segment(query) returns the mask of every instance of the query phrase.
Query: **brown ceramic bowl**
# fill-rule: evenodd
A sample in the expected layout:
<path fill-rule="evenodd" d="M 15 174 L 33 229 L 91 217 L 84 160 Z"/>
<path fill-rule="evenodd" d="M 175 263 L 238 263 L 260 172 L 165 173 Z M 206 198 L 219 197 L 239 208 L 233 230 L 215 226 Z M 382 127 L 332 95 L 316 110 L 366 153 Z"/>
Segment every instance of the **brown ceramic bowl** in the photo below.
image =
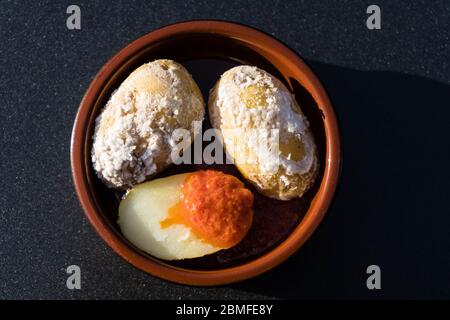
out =
<path fill-rule="evenodd" d="M 71 145 L 71 163 L 75 188 L 85 213 L 93 227 L 112 249 L 127 261 L 138 268 L 155 276 L 178 283 L 207 286 L 237 282 L 260 274 L 280 264 L 300 248 L 315 230 L 323 218 L 333 198 L 340 170 L 340 141 L 336 117 L 326 92 L 317 78 L 297 54 L 273 37 L 249 27 L 233 23 L 217 21 L 190 21 L 171 25 L 152 32 L 131 43 L 109 60 L 98 73 L 90 85 L 80 105 L 74 124 Z M 96 177 L 91 165 L 90 154 L 94 121 L 111 94 L 132 71 L 140 65 L 158 58 L 173 59 L 185 65 L 199 85 L 206 99 L 210 89 L 224 71 L 238 64 L 252 64 L 264 69 L 279 78 L 294 94 L 309 121 L 318 146 L 322 172 L 317 182 L 303 198 L 285 202 L 269 199 L 258 194 L 255 190 L 255 222 L 247 237 L 236 247 L 207 257 L 176 262 L 170 262 L 157 259 L 136 248 L 122 235 L 116 222 L 120 194 L 105 187 Z M 163 172 L 162 176 L 199 169 L 194 166 L 173 166 Z M 242 178 L 232 165 L 218 168 Z"/>

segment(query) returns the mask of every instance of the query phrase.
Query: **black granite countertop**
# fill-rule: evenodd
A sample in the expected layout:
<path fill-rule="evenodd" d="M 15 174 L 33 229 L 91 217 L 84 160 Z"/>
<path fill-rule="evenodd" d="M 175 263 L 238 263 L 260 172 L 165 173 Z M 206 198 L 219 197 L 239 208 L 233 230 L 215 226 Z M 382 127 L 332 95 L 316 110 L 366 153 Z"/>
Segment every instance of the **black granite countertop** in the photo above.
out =
<path fill-rule="evenodd" d="M 63 298 L 162 299 L 345 298 L 450 298 L 450 208 L 449 204 L 450 158 L 449 128 L 450 110 L 450 2 L 446 1 L 192 1 L 100 1 L 69 1 L 1 1 L 0 6 L 0 107 L 1 149 L 0 168 L 0 298 Z M 320 77 L 333 102 L 340 122 L 344 155 L 341 181 L 333 204 L 320 228 L 298 253 L 281 266 L 257 278 L 234 285 L 215 288 L 196 288 L 172 284 L 152 277 L 134 268 L 115 254 L 90 227 L 80 207 L 72 184 L 69 159 L 71 129 L 80 100 L 96 72 L 117 51 L 136 38 L 156 28 L 179 21 L 202 18 L 222 19 L 245 23 L 275 36 L 297 51 Z M 380 265 L 382 275 L 382 290 L 366 289 L 366 267 L 372 264 Z M 82 276 L 82 290 L 66 289 L 66 266 L 80 265 Z M 381 7 L 382 30 L 366 29 L 367 7 L 373 2 Z M 68 30 L 66 26 L 66 9 L 72 3 L 81 7 L 81 30 Z"/>

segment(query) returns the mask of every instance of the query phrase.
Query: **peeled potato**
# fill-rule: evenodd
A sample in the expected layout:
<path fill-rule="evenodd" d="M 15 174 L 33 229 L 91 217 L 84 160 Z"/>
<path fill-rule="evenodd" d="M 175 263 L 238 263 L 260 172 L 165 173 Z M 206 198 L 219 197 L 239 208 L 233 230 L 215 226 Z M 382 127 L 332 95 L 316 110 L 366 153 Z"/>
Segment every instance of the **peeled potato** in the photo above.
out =
<path fill-rule="evenodd" d="M 310 188 L 318 174 L 319 164 L 316 145 L 307 120 L 293 96 L 280 81 L 265 71 L 255 67 L 242 65 L 231 69 L 224 73 L 211 91 L 208 106 L 211 124 L 222 133 L 224 146 L 228 155 L 244 177 L 248 179 L 262 194 L 277 199 L 286 200 L 301 196 Z"/>
<path fill-rule="evenodd" d="M 176 224 L 163 228 L 161 222 L 167 219 L 170 208 L 180 201 L 181 191 L 181 186 L 183 182 L 189 174 L 180 174 L 147 182 L 136 186 L 130 190 L 120 204 L 119 209 L 119 218 L 118 222 L 124 236 L 140 249 L 158 258 L 169 260 L 183 259 L 199 257 L 221 250 L 222 248 L 216 247 L 201 240 L 193 233 L 189 227 L 181 224 Z"/>
<path fill-rule="evenodd" d="M 193 121 L 202 121 L 204 116 L 204 103 L 201 92 L 192 77 L 184 67 L 172 60 L 156 60 L 141 66 L 131 73 L 113 94 L 103 110 L 96 120 L 95 132 L 93 137 L 92 160 L 95 171 L 107 186 L 119 189 L 125 189 L 142 182 L 160 172 L 172 163 L 171 155 L 174 144 L 172 133 L 177 129 L 186 129 L 193 132 Z"/>

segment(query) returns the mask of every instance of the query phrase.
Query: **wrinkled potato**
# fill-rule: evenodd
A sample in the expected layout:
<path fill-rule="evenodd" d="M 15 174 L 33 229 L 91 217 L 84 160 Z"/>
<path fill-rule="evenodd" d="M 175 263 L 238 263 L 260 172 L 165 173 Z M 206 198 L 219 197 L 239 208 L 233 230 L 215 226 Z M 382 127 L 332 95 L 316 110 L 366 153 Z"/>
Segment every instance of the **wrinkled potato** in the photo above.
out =
<path fill-rule="evenodd" d="M 200 239 L 193 233 L 189 227 L 182 224 L 175 224 L 167 228 L 161 227 L 161 222 L 168 217 L 170 209 L 180 201 L 181 195 L 181 186 L 185 179 L 190 174 L 180 174 L 154 180 L 137 185 L 128 191 L 125 197 L 121 202 L 119 208 L 119 216 L 118 223 L 124 236 L 137 247 L 156 257 L 167 260 L 172 260 L 185 259 L 199 257 L 221 250 L 222 248 L 214 246 Z"/>
<path fill-rule="evenodd" d="M 93 166 L 99 178 L 103 180 L 106 185 L 113 188 L 124 189 L 144 181 L 158 173 L 172 163 L 171 154 L 174 143 L 172 139 L 172 134 L 175 129 L 186 129 L 192 131 L 192 121 L 203 121 L 205 107 L 202 95 L 196 83 L 186 69 L 176 62 L 169 60 L 156 60 L 141 66 L 131 73 L 128 77 L 113 94 L 103 110 L 96 120 L 95 132 L 93 137 L 92 158 Z"/>
<path fill-rule="evenodd" d="M 221 132 L 225 149 L 228 155 L 244 177 L 254 184 L 259 191 L 266 196 L 282 200 L 286 200 L 302 196 L 311 186 L 318 175 L 319 163 L 316 146 L 307 121 L 294 97 L 280 81 L 265 71 L 255 67 L 242 65 L 231 69 L 224 73 L 211 91 L 208 107 L 211 122 L 213 126 Z"/>

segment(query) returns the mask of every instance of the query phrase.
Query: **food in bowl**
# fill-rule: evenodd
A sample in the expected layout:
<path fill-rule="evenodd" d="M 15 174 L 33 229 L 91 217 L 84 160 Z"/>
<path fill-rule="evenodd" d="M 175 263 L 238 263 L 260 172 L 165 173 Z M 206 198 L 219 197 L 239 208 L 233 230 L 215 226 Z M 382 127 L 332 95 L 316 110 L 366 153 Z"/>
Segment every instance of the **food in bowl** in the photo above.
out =
<path fill-rule="evenodd" d="M 120 204 L 118 223 L 124 236 L 139 248 L 156 257 L 167 260 L 175 260 L 199 257 L 232 247 L 240 242 L 245 236 L 250 228 L 253 218 L 253 195 L 237 177 L 214 170 L 201 170 L 191 173 L 181 174 L 153 180 L 136 186 L 129 190 Z"/>
<path fill-rule="evenodd" d="M 218 21 L 190 21 L 167 26 L 149 33 L 128 45 L 107 62 L 93 80 L 80 104 L 74 124 L 71 142 L 71 165 L 75 189 L 86 216 L 97 233 L 118 255 L 137 268 L 159 278 L 183 284 L 207 286 L 228 284 L 250 278 L 269 270 L 283 262 L 305 243 L 323 219 L 332 199 L 339 178 L 340 156 L 340 140 L 336 117 L 329 99 L 320 81 L 296 53 L 272 37 L 252 28 L 233 23 Z M 318 149 L 320 164 L 320 171 L 315 183 L 302 197 L 284 201 L 264 196 L 242 176 L 234 165 L 218 165 L 206 163 L 187 165 L 171 165 L 156 176 L 149 179 L 211 168 L 231 174 L 239 178 L 254 195 L 254 218 L 251 229 L 238 245 L 201 258 L 172 261 L 161 261 L 148 255 L 134 246 L 122 235 L 116 222 L 122 191 L 107 187 L 97 178 L 91 162 L 92 138 L 96 118 L 112 93 L 135 68 L 151 59 L 164 57 L 177 59 L 189 70 L 207 98 L 206 92 L 211 89 L 222 73 L 240 63 L 258 66 L 280 79 L 295 95 L 310 124 Z M 210 121 L 203 121 L 203 129 L 210 129 Z"/>
<path fill-rule="evenodd" d="M 180 165 L 173 158 L 173 151 L 177 150 L 174 132 L 180 129 L 188 130 L 188 135 L 195 136 L 194 123 L 204 120 L 205 107 L 202 96 L 194 80 L 184 67 L 176 62 L 163 59 L 144 64 L 131 73 L 112 95 L 105 108 L 97 118 L 92 150 L 92 162 L 99 178 L 110 188 L 127 191 L 119 203 L 118 224 L 123 235 L 138 248 L 158 258 L 166 260 L 180 260 L 197 258 L 237 247 L 249 233 L 254 221 L 254 195 L 238 177 L 209 168 L 150 180 L 170 165 Z M 211 92 L 209 102 L 209 117 L 214 128 L 221 132 L 223 147 L 232 158 L 233 162 L 247 180 L 257 188 L 255 192 L 282 201 L 300 197 L 309 189 L 316 177 L 319 167 L 316 147 L 306 119 L 297 103 L 286 87 L 278 79 L 261 69 L 246 65 L 233 68 L 224 73 Z M 278 231 L 259 230 L 259 237 L 252 246 L 246 243 L 234 250 L 234 256 L 244 248 L 249 248 L 255 254 L 262 251 L 267 243 L 276 243 L 267 239 L 268 234 L 282 234 Z M 256 143 L 247 133 L 257 129 L 255 136 L 260 137 L 262 132 L 278 133 L 270 136 L 266 145 Z M 295 217 L 289 216 L 284 219 L 274 216 L 280 226 L 290 226 Z M 250 161 L 244 164 L 236 161 L 237 154 Z M 262 153 L 267 157 L 258 159 L 256 155 L 264 149 L 272 152 Z M 271 229 L 261 221 L 255 228 Z M 230 153 L 232 141 L 239 147 Z M 252 237 L 258 234 L 258 230 L 252 230 Z"/>
<path fill-rule="evenodd" d="M 243 176 L 251 182 L 260 192 L 269 197 L 282 200 L 287 200 L 297 197 L 301 197 L 312 185 L 318 175 L 319 163 L 316 145 L 307 120 L 296 100 L 283 83 L 267 72 L 254 66 L 243 65 L 232 68 L 224 73 L 211 91 L 208 105 L 211 124 L 222 133 L 224 146 L 228 154 Z M 261 135 L 267 135 L 268 142 L 272 139 L 277 142 L 277 149 L 267 153 L 268 146 L 260 142 Z"/>
<path fill-rule="evenodd" d="M 144 181 L 157 174 L 172 163 L 171 155 L 174 143 L 172 136 L 173 131 L 181 128 L 190 130 L 194 135 L 192 125 L 194 121 L 203 121 L 205 107 L 203 98 L 199 88 L 187 70 L 181 65 L 171 60 L 163 59 L 144 64 L 131 73 L 113 94 L 96 120 L 95 132 L 93 137 L 92 158 L 93 166 L 99 178 L 109 187 L 117 189 L 126 189 Z"/>

